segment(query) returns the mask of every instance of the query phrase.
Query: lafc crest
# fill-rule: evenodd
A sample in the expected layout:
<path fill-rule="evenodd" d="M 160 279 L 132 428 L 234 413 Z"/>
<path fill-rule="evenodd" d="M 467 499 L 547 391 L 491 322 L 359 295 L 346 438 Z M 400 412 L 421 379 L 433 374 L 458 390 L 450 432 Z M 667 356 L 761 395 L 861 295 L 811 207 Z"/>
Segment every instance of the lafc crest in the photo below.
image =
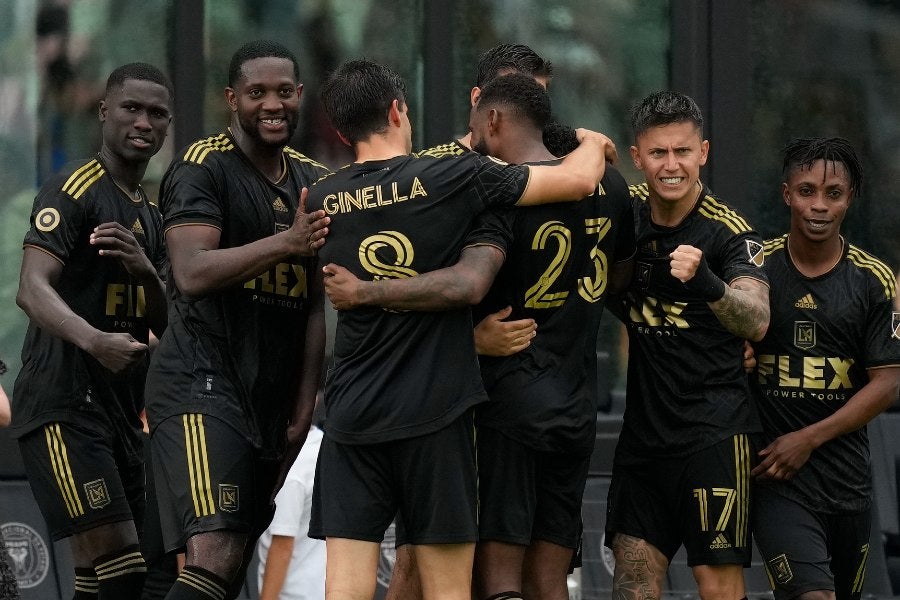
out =
<path fill-rule="evenodd" d="M 768 561 L 767 567 L 772 577 L 779 583 L 783 584 L 787 583 L 794 577 L 788 560 L 785 554 L 782 554 Z"/>
<path fill-rule="evenodd" d="M 111 503 L 111 501 L 105 480 L 101 478 L 84 484 L 85 493 L 89 504 L 92 509 L 99 509 Z"/>
<path fill-rule="evenodd" d="M 240 509 L 239 500 L 239 486 L 231 484 L 219 484 L 219 508 L 224 512 L 236 512 Z"/>
<path fill-rule="evenodd" d="M 798 348 L 804 350 L 808 350 L 816 346 L 816 323 L 813 321 L 795 321 L 794 326 L 794 345 Z"/>

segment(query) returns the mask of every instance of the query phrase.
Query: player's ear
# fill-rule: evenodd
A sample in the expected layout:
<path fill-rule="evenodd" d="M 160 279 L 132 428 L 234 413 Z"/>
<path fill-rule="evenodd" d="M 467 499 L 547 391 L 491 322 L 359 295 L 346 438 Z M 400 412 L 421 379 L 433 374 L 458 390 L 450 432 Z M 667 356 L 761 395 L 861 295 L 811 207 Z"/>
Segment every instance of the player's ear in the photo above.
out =
<path fill-rule="evenodd" d="M 638 149 L 636 146 L 630 146 L 630 153 L 634 165 L 638 170 L 642 170 L 642 163 Z"/>
<path fill-rule="evenodd" d="M 98 117 L 100 122 L 105 122 L 108 110 L 107 104 L 105 99 L 100 101 L 98 109 Z"/>
<path fill-rule="evenodd" d="M 389 123 L 395 126 L 399 126 L 401 123 L 401 117 L 402 113 L 399 99 L 395 98 L 392 102 L 389 108 L 388 113 L 388 119 Z"/>
<path fill-rule="evenodd" d="M 298 84 L 296 90 L 298 99 L 300 99 L 302 95 L 303 89 L 303 84 Z"/>
<path fill-rule="evenodd" d="M 470 98 L 471 106 L 475 106 L 480 96 L 480 87 L 473 87 L 470 92 Z"/>
<path fill-rule="evenodd" d="M 783 199 L 786 205 L 789 206 L 791 205 L 789 187 L 787 183 L 783 181 L 782 186 L 782 193 Z"/>
<path fill-rule="evenodd" d="M 224 91 L 225 101 L 232 113 L 237 111 L 237 95 L 233 88 L 227 86 Z"/>

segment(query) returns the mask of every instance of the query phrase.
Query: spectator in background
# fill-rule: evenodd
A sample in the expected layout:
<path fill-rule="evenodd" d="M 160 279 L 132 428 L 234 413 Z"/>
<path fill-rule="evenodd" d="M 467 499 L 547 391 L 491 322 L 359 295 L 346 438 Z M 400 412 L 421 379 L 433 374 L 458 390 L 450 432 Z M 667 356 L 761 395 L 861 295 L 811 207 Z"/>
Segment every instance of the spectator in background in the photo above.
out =
<path fill-rule="evenodd" d="M 313 425 L 299 454 L 288 473 L 285 483 L 275 498 L 276 509 L 272 522 L 260 538 L 257 547 L 259 559 L 258 576 L 260 600 L 322 600 L 325 596 L 326 542 L 308 536 L 316 462 L 323 434 L 320 428 Z"/>

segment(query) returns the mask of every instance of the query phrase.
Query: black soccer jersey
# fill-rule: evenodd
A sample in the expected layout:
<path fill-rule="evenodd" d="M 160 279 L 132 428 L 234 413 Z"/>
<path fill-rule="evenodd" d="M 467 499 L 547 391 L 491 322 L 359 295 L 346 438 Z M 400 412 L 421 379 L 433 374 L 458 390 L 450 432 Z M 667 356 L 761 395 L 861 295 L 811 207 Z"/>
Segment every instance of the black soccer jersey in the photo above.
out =
<path fill-rule="evenodd" d="M 507 251 L 507 259 L 484 301 L 475 310 L 476 321 L 509 305 L 514 309 L 509 319 L 533 318 L 538 325 L 537 335 L 528 348 L 509 357 L 480 357 L 483 380 L 491 401 L 477 408 L 477 424 L 497 429 L 536 450 L 589 454 L 594 445 L 597 405 L 597 373 L 596 338 L 605 299 L 609 265 L 632 257 L 635 247 L 633 217 L 627 184 L 619 173 L 608 166 L 597 192 L 579 202 L 491 211 L 482 217 L 486 226 L 494 222 L 513 240 Z"/>
<path fill-rule="evenodd" d="M 148 413 L 152 427 L 168 416 L 185 413 L 209 414 L 227 422 L 260 449 L 278 451 L 283 439 L 285 422 L 294 403 L 305 336 L 310 274 L 316 267 L 316 259 L 297 257 L 274 267 L 243 284 L 198 298 L 186 297 L 171 279 L 169 283 L 169 326 L 153 356 L 147 385 Z M 161 202 L 165 230 L 184 225 L 204 224 L 221 229 L 220 249 L 245 245 L 291 227 L 298 206 L 300 191 L 328 172 L 326 168 L 290 148 L 283 149 L 284 177 L 275 184 L 265 177 L 239 149 L 228 132 L 192 144 L 168 169 L 161 186 Z"/>
<path fill-rule="evenodd" d="M 814 278 L 805 277 L 795 267 L 788 252 L 786 235 L 766 242 L 766 271 L 772 284 L 770 295 L 771 321 L 765 338 L 754 346 L 757 359 L 757 372 L 751 379 L 764 428 L 763 447 L 778 437 L 824 419 L 843 406 L 868 380 L 867 369 L 900 365 L 900 315 L 893 307 L 897 287 L 892 271 L 880 260 L 846 242 L 842 259 L 829 272 Z M 767 482 L 779 493 L 815 510 L 828 513 L 861 511 L 869 506 L 871 494 L 868 437 L 865 427 L 828 442 L 817 448 L 791 481 L 785 482 Z"/>
<path fill-rule="evenodd" d="M 51 254 L 64 265 L 56 290 L 67 306 L 98 330 L 127 333 L 147 344 L 149 331 L 144 311 L 145 299 L 143 287 L 128 273 L 119 260 L 98 255 L 98 249 L 88 241 L 96 226 L 106 222 L 117 222 L 130 229 L 157 271 L 161 273 L 167 268 L 160 213 L 140 190 L 141 199 L 136 201 L 117 186 L 101 160 L 97 158 L 68 167 L 47 181 L 34 200 L 30 227 L 23 244 Z M 88 402 L 100 407 L 114 424 L 140 427 L 138 415 L 143 406 L 143 385 L 147 363 L 137 364 L 118 374 L 113 374 L 91 356 L 74 345 L 48 333 L 32 322 L 28 328 L 22 352 L 22 368 L 15 383 L 12 405 L 14 431 L 18 436 L 50 421 L 72 421 Z"/>
<path fill-rule="evenodd" d="M 704 300 L 688 291 L 682 283 L 671 275 L 669 254 L 679 245 L 686 244 L 701 249 L 710 269 L 727 284 L 743 276 L 765 281 L 762 240 L 741 216 L 705 188 L 692 210 L 679 225 L 672 227 L 657 226 L 651 220 L 646 184 L 631 187 L 637 213 L 637 251 L 634 280 L 619 310 L 630 335 L 626 408 L 616 457 L 625 459 L 629 454 L 671 456 L 685 455 L 707 447 L 734 434 L 758 431 L 758 420 L 751 409 L 747 379 L 742 366 L 742 340 L 728 332 Z"/>
<path fill-rule="evenodd" d="M 321 262 L 343 265 L 361 279 L 403 278 L 452 265 L 458 258 L 475 215 L 492 206 L 514 205 L 525 191 L 529 175 L 528 166 L 513 166 L 470 152 L 460 155 L 453 144 L 446 150 L 350 165 L 323 179 L 310 190 L 309 209 L 324 208 L 332 220 L 326 244 L 318 251 Z M 395 312 L 373 308 L 339 311 L 334 350 L 334 363 L 327 376 L 325 395 L 327 434 L 340 443 L 376 443 L 435 432 L 450 423 L 470 406 L 486 399 L 474 350 L 471 312 L 469 307 L 441 312 Z"/>

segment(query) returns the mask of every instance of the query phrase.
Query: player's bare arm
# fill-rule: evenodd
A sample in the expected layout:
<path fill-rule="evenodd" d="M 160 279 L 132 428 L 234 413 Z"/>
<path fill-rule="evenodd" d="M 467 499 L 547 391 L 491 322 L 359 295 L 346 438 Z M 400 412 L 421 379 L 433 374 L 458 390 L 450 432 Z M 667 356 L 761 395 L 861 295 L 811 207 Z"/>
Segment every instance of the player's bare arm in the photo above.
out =
<path fill-rule="evenodd" d="M 98 254 L 114 259 L 119 260 L 129 274 L 136 278 L 144 290 L 147 322 L 154 335 L 161 336 L 167 324 L 167 310 L 164 285 L 155 267 L 148 258 L 130 230 L 116 222 L 108 222 L 97 226 L 90 236 L 90 244 L 98 248 Z"/>
<path fill-rule="evenodd" d="M 747 277 L 737 278 L 728 285 L 711 271 L 701 250 L 689 245 L 680 245 L 670 254 L 671 262 L 670 267 L 672 276 L 683 282 L 688 290 L 703 297 L 724 327 L 735 336 L 759 342 L 765 334 L 768 327 L 770 315 L 768 292 L 768 286 L 763 282 Z"/>
<path fill-rule="evenodd" d="M 506 321 L 512 312 L 511 305 L 497 312 L 487 315 L 476 326 L 474 331 L 476 351 L 479 355 L 500 357 L 514 354 L 527 348 L 536 334 L 537 326 L 533 319 L 525 319 Z"/>
<path fill-rule="evenodd" d="M 397 310 L 434 311 L 446 310 L 478 303 L 483 298 L 504 261 L 505 255 L 499 248 L 487 245 L 465 247 L 458 262 L 452 266 L 409 278 L 362 281 L 341 266 L 330 264 L 322 268 L 325 275 L 325 290 L 337 310 L 346 310 L 363 306 L 375 306 Z"/>
<path fill-rule="evenodd" d="M 560 164 L 555 166 L 539 165 L 530 167 L 530 179 L 525 192 L 517 204 L 523 206 L 565 201 L 574 201 L 579 200 L 593 193 L 605 173 L 607 152 L 615 153 L 615 145 L 608 137 L 600 133 L 584 129 L 577 129 L 576 134 L 580 143 L 578 148 L 564 158 Z"/>
<path fill-rule="evenodd" d="M 173 276 L 179 289 L 188 296 L 199 297 L 237 285 L 241 285 L 278 264 L 300 255 L 312 255 L 324 241 L 330 219 L 322 210 L 308 214 L 304 212 L 307 190 L 303 188 L 300 209 L 295 216 L 293 226 L 287 230 L 242 246 L 219 249 L 220 230 L 212 226 L 198 224 L 175 226 L 167 230 L 166 239 Z"/>
<path fill-rule="evenodd" d="M 73 311 L 59 295 L 55 288 L 63 269 L 63 264 L 55 257 L 35 247 L 25 247 L 16 302 L 18 306 L 40 327 L 51 334 L 73 344 L 92 355 L 105 367 L 114 372 L 119 372 L 140 359 L 148 350 L 147 345 L 135 340 L 129 333 L 109 333 L 96 329 Z"/>
<path fill-rule="evenodd" d="M 846 404 L 829 416 L 802 429 L 780 436 L 758 453 L 762 461 L 751 471 L 751 476 L 783 480 L 791 479 L 804 465 L 813 451 L 826 442 L 862 427 L 893 404 L 900 388 L 900 366 L 868 369 L 869 382 L 858 391 Z"/>

